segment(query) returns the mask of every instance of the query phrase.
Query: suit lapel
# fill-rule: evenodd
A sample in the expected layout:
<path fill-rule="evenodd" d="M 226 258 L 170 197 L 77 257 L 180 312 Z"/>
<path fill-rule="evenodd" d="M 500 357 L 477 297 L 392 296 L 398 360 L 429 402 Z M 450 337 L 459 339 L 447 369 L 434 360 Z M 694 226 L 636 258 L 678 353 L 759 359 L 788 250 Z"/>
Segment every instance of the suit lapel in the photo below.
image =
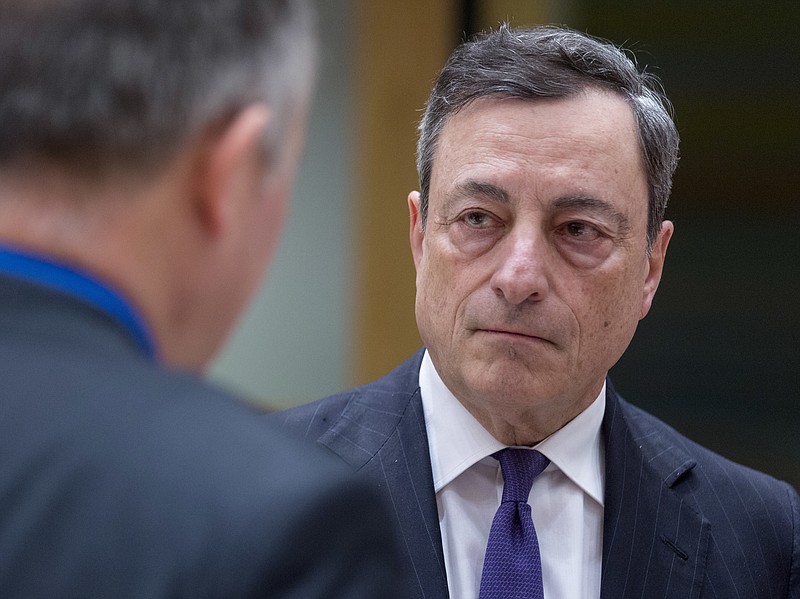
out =
<path fill-rule="evenodd" d="M 601 597 L 607 599 L 629 597 L 699 597 L 709 540 L 709 524 L 673 489 L 696 464 L 680 447 L 667 445 L 659 433 L 638 417 L 639 412 L 619 398 L 609 384 L 603 431 L 606 444 L 606 483 Z"/>
<path fill-rule="evenodd" d="M 366 474 L 383 488 L 390 499 L 397 519 L 397 525 L 407 550 L 413 578 L 417 582 L 418 598 L 447 598 L 448 594 L 437 506 L 433 485 L 428 445 L 417 375 L 422 356 L 420 352 L 384 378 L 355 392 L 338 420 L 319 438 L 319 442 L 340 456 L 354 468 Z"/>

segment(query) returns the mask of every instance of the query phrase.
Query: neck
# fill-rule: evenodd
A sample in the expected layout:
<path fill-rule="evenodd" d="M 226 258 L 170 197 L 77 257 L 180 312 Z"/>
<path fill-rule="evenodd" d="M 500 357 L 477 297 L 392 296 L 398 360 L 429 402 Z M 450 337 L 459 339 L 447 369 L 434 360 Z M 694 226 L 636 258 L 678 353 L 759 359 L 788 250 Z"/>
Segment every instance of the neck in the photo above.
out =
<path fill-rule="evenodd" d="M 163 179 L 145 186 L 101 184 L 93 186 L 69 179 L 61 174 L 44 172 L 41 176 L 9 177 L 7 173 L 0 174 L 0 243 L 45 256 L 86 272 L 118 291 L 144 319 L 153 334 L 158 356 L 167 364 L 196 371 L 202 370 L 208 360 L 207 343 L 193 331 L 202 330 L 190 318 L 192 294 L 187 291 L 195 275 L 190 258 L 193 252 L 187 243 L 187 231 L 179 226 L 172 212 L 179 208 L 170 188 Z"/>
<path fill-rule="evenodd" d="M 465 407 L 492 436 L 502 443 L 509 446 L 534 446 L 565 426 L 591 405 L 597 398 L 602 388 L 603 381 L 600 385 L 584 395 L 578 400 L 559 397 L 539 402 L 522 405 L 502 406 L 479 404 L 458 398 Z"/>

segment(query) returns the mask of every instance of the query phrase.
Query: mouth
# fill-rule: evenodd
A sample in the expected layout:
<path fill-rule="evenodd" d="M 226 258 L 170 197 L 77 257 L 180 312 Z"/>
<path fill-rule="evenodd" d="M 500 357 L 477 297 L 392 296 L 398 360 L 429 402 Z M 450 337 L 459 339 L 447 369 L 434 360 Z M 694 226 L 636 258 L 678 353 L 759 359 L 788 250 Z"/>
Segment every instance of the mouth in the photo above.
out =
<path fill-rule="evenodd" d="M 474 332 L 487 334 L 497 338 L 507 338 L 508 340 L 537 342 L 542 342 L 552 344 L 554 343 L 549 339 L 533 332 L 529 331 L 519 330 L 507 328 L 483 328 L 477 329 Z"/>

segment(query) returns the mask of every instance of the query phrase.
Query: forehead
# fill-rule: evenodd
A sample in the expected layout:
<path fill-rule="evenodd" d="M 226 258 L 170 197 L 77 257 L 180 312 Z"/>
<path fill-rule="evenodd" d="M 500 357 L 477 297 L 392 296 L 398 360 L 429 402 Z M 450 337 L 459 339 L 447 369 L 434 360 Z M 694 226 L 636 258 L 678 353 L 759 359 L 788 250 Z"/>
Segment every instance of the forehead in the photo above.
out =
<path fill-rule="evenodd" d="M 488 97 L 477 100 L 449 118 L 442 129 L 434 159 L 431 180 L 431 204 L 440 201 L 453 189 L 468 187 L 475 181 L 499 187 L 511 197 L 532 197 L 543 203 L 561 196 L 593 197 L 610 202 L 637 205 L 646 209 L 647 185 L 633 112 L 622 96 L 598 90 L 588 90 L 572 97 L 531 101 Z"/>

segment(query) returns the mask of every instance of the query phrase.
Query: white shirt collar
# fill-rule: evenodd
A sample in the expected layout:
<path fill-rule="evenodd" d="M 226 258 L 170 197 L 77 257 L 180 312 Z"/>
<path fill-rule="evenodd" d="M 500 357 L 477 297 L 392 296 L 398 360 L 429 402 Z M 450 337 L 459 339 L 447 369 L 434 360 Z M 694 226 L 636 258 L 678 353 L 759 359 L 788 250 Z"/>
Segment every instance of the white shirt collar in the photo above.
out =
<path fill-rule="evenodd" d="M 470 413 L 444 384 L 437 372 L 426 349 L 420 369 L 419 380 L 430 453 L 434 486 L 436 493 L 474 464 L 506 446 L 493 437 Z M 605 382 L 596 400 L 573 420 L 534 447 L 551 460 L 551 469 L 554 465 L 586 493 L 602 506 L 604 495 L 604 454 L 601 443 L 601 426 L 605 408 L 606 387 Z"/>

